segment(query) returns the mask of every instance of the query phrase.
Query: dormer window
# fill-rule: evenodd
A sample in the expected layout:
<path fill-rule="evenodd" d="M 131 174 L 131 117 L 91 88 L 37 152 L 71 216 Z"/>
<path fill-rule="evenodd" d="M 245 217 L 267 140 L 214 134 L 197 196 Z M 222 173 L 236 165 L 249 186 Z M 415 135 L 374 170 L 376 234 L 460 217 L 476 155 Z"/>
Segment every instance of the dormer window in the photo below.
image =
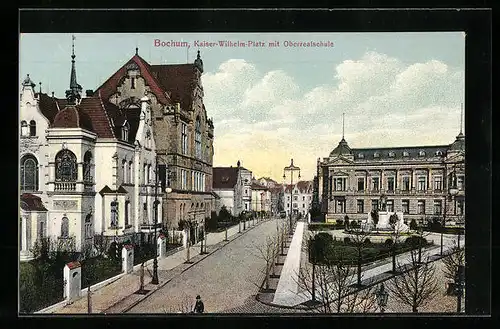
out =
<path fill-rule="evenodd" d="M 135 89 L 135 79 L 133 76 L 131 79 L 131 89 Z"/>
<path fill-rule="evenodd" d="M 128 137 L 129 129 L 127 126 L 123 126 L 122 129 L 122 138 L 124 141 L 128 141 Z"/>
<path fill-rule="evenodd" d="M 409 155 L 410 154 L 406 151 L 403 151 L 403 157 L 408 157 Z"/>
<path fill-rule="evenodd" d="M 358 158 L 363 159 L 364 158 L 364 154 L 363 153 L 359 153 L 358 156 Z"/>
<path fill-rule="evenodd" d="M 375 152 L 373 156 L 375 157 L 373 158 L 379 158 L 379 153 L 377 152 Z"/>
<path fill-rule="evenodd" d="M 419 151 L 419 156 L 423 157 L 424 155 L 425 157 L 425 151 Z"/>
<path fill-rule="evenodd" d="M 395 155 L 396 154 L 392 151 L 391 150 L 388 154 L 389 157 L 394 157 Z"/>
<path fill-rule="evenodd" d="M 443 154 L 443 152 L 438 150 L 438 152 L 437 150 L 435 154 L 437 155 L 435 156 L 442 156 Z"/>

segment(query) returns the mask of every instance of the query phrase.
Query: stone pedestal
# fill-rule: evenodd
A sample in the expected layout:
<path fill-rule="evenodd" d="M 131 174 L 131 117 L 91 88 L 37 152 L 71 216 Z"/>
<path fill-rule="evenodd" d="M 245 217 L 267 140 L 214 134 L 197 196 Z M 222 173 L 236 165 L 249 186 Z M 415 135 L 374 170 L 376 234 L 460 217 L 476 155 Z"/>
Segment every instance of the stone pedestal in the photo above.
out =
<path fill-rule="evenodd" d="M 64 287 L 63 292 L 63 296 L 68 302 L 72 303 L 72 302 L 81 298 L 81 264 L 78 262 L 73 262 L 66 264 L 63 270 Z"/>
<path fill-rule="evenodd" d="M 157 240 L 157 255 L 160 257 L 165 257 L 166 255 L 166 239 L 164 235 L 162 234 L 161 233 Z"/>
<path fill-rule="evenodd" d="M 133 272 L 134 260 L 134 252 L 133 245 L 127 244 L 129 245 L 124 245 L 122 249 L 122 271 L 126 273 L 131 273 Z"/>

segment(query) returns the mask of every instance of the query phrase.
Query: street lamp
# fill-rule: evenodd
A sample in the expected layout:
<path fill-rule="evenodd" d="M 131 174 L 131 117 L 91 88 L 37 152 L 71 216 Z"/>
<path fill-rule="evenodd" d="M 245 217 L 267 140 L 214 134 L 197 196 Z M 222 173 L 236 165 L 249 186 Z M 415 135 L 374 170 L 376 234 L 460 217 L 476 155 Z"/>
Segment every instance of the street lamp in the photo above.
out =
<path fill-rule="evenodd" d="M 155 160 L 155 190 L 154 213 L 154 236 L 155 256 L 153 262 L 153 274 L 152 278 L 151 283 L 156 285 L 159 284 L 158 273 L 158 255 L 157 234 L 158 212 L 158 190 L 157 192 L 158 184 L 158 158 L 156 155 Z"/>
<path fill-rule="evenodd" d="M 440 242 L 440 254 L 442 257 L 443 253 L 443 237 L 445 225 L 445 221 L 447 210 L 447 201 L 449 197 L 450 199 L 458 194 L 457 181 L 455 169 L 455 165 L 453 168 L 452 175 L 452 183 L 448 190 L 447 196 L 445 196 L 444 211 L 442 223 L 441 227 Z"/>
<path fill-rule="evenodd" d="M 293 161 L 291 158 L 291 162 L 290 166 L 284 167 L 284 171 L 283 178 L 285 181 L 286 177 L 286 172 L 289 172 L 290 174 L 290 223 L 289 221 L 290 228 L 290 232 L 292 229 L 292 209 L 293 185 L 293 176 L 294 172 L 298 171 L 298 179 L 300 179 L 301 178 L 300 173 L 300 168 L 296 166 L 294 166 Z"/>
<path fill-rule="evenodd" d="M 381 283 L 379 288 L 375 293 L 378 305 L 380 308 L 381 313 L 384 313 L 384 309 L 387 305 L 388 299 L 388 293 L 385 289 L 385 287 L 383 283 Z"/>

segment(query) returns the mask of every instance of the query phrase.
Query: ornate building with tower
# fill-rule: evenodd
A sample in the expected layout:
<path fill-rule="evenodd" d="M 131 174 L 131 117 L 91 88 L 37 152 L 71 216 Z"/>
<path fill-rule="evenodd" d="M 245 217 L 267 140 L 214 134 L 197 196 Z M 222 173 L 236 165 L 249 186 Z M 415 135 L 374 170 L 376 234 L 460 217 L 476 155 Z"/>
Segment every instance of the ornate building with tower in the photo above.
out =
<path fill-rule="evenodd" d="M 317 161 L 317 195 L 319 204 L 326 221 L 344 220 L 346 214 L 350 220 L 364 221 L 371 210 L 378 209 L 381 196 L 386 200 L 387 212 L 402 212 L 407 223 L 414 219 L 418 222 L 433 220 L 450 224 L 459 224 L 464 222 L 465 206 L 465 136 L 461 130 L 454 142 L 446 145 L 375 148 L 351 148 L 343 136 L 339 143 L 328 156 Z M 457 193 L 450 192 L 454 186 L 456 185 Z"/>

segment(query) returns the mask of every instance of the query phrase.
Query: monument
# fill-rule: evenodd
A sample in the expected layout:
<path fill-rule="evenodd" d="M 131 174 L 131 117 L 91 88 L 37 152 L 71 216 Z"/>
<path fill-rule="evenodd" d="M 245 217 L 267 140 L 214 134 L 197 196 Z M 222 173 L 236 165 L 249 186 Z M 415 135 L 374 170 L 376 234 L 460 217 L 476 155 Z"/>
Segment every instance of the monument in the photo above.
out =
<path fill-rule="evenodd" d="M 363 221 L 361 226 L 363 231 L 374 230 L 387 231 L 391 231 L 396 230 L 400 232 L 409 232 L 409 226 L 404 223 L 403 216 L 403 212 L 391 212 L 387 211 L 387 196 L 383 194 L 380 198 L 379 203 L 380 204 L 379 209 L 376 210 L 378 215 L 378 220 L 377 224 L 372 217 L 372 212 L 369 212 L 367 220 Z M 391 217 L 395 214 L 397 218 L 394 223 L 391 223 Z"/>

